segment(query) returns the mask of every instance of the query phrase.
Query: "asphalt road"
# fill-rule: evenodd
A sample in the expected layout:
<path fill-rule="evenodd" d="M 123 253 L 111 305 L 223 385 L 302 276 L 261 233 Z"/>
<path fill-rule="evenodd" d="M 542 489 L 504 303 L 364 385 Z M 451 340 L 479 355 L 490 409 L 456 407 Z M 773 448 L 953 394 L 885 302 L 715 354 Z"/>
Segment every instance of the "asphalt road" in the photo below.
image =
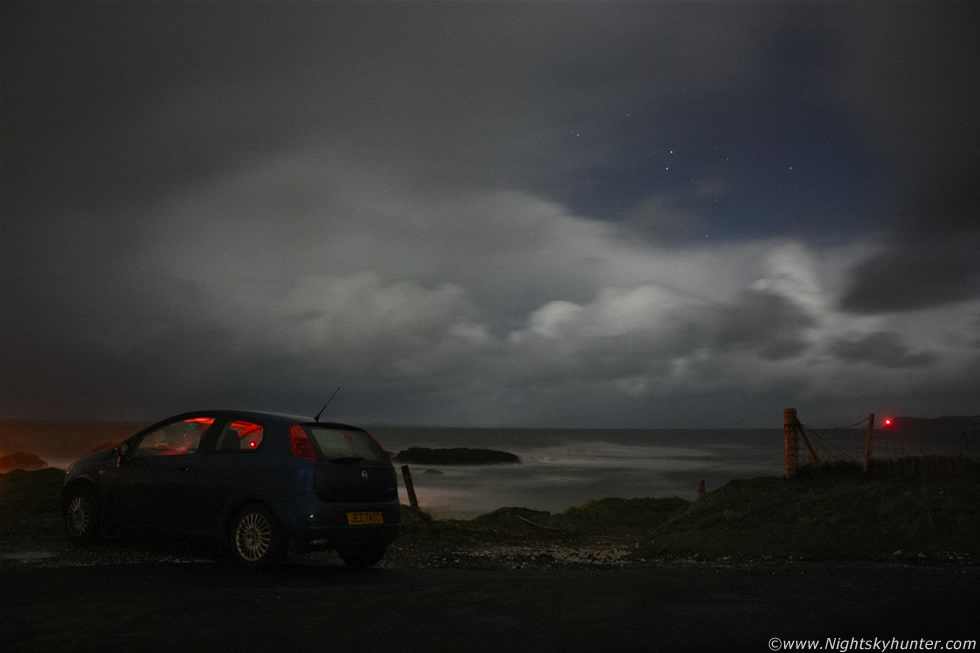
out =
<path fill-rule="evenodd" d="M 973 568 L 803 564 L 768 567 L 632 566 L 623 568 L 484 570 L 456 569 L 385 569 L 353 570 L 330 564 L 294 564 L 269 571 L 249 572 L 221 562 L 64 567 L 0 566 L 0 651 L 228 651 L 634 651 L 774 650 L 769 640 L 852 638 L 869 640 L 977 638 L 976 611 L 980 603 L 980 570 Z"/>

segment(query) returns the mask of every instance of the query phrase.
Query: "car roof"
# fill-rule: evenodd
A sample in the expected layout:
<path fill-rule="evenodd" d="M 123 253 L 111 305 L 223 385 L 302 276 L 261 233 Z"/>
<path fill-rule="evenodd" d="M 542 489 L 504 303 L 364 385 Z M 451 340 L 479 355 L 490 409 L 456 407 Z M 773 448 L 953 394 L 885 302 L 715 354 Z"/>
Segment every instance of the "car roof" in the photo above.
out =
<path fill-rule="evenodd" d="M 190 411 L 167 418 L 162 421 L 168 421 L 204 415 L 219 417 L 229 417 L 259 422 L 285 424 L 297 423 L 308 426 L 315 425 L 326 427 L 351 429 L 356 430 L 364 430 L 359 427 L 343 423 L 327 421 L 317 421 L 313 418 L 283 413 L 263 411 L 235 409 L 226 409 L 200 410 Z"/>

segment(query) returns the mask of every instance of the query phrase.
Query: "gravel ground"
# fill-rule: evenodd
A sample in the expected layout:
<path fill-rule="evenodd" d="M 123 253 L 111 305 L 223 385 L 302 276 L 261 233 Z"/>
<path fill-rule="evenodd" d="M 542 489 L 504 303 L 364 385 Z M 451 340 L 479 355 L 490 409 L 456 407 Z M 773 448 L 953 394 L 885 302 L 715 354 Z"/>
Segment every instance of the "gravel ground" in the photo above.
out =
<path fill-rule="evenodd" d="M 656 559 L 645 559 L 641 551 L 651 551 L 652 537 L 641 529 L 610 535 L 584 530 L 572 531 L 536 526 L 519 516 L 507 524 L 486 525 L 475 522 L 434 521 L 419 513 L 404 508 L 402 531 L 378 566 L 382 568 L 506 569 L 613 568 L 650 564 L 666 565 L 703 565 L 717 567 L 782 567 L 804 562 L 800 556 L 751 556 L 727 555 L 707 556 L 695 553 L 671 556 L 656 554 Z M 171 563 L 202 562 L 228 563 L 230 558 L 219 544 L 156 539 L 112 538 L 95 545 L 77 546 L 67 541 L 60 513 L 47 511 L 18 517 L 9 514 L 0 520 L 0 567 L 54 567 L 95 566 L 165 562 Z M 977 563 L 971 555 L 947 552 L 919 553 L 897 550 L 892 554 L 878 558 L 878 563 L 935 566 L 974 567 Z M 310 565 L 343 565 L 342 561 L 332 552 L 292 556 L 289 564 Z"/>
<path fill-rule="evenodd" d="M 634 552 L 639 543 L 635 537 L 579 537 L 560 534 L 473 532 L 459 529 L 419 528 L 407 524 L 402 534 L 390 547 L 385 558 L 378 566 L 385 568 L 447 568 L 502 569 L 569 567 L 619 567 L 646 562 L 635 557 Z M 0 568 L 7 565 L 44 567 L 89 566 L 158 562 L 227 561 L 227 557 L 218 545 L 158 539 L 110 538 L 96 545 L 79 546 L 69 543 L 64 534 L 61 517 L 53 512 L 0 524 Z M 335 554 L 328 552 L 293 557 L 292 562 L 302 564 L 343 564 Z"/>

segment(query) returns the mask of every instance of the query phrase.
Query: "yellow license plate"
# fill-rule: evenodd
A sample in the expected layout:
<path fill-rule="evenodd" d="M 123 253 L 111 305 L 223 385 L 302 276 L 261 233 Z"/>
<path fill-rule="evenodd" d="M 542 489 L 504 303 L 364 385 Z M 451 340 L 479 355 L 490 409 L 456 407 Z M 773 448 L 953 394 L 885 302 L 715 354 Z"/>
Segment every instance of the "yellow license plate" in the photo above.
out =
<path fill-rule="evenodd" d="M 356 526 L 363 525 L 375 525 L 384 523 L 382 513 L 377 511 L 363 511 L 359 512 L 347 512 L 347 518 L 348 524 Z"/>

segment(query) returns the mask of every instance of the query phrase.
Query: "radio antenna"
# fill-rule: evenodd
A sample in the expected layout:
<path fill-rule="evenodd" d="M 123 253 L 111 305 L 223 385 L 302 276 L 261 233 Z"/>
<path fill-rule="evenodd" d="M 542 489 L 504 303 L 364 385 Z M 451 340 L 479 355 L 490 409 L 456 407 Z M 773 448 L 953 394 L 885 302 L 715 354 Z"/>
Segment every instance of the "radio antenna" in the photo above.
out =
<path fill-rule="evenodd" d="M 340 391 L 340 386 L 333 392 L 333 393 L 321 409 L 317 414 L 314 419 L 315 422 L 319 422 L 320 417 L 336 395 Z"/>

